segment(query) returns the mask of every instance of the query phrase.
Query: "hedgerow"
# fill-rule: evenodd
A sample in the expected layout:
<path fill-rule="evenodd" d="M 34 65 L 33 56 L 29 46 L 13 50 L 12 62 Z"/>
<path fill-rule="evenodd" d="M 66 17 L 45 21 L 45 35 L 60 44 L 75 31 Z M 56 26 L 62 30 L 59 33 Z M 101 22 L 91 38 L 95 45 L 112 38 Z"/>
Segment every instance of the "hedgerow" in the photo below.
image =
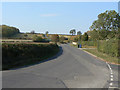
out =
<path fill-rule="evenodd" d="M 120 49 L 119 42 L 118 44 L 119 40 L 111 40 L 105 41 L 107 40 L 102 40 L 98 42 L 98 46 L 97 47 L 98 51 L 108 54 L 112 56 L 120 57 L 119 51 Z"/>
<path fill-rule="evenodd" d="M 13 68 L 19 66 L 21 66 L 35 63 L 47 58 L 52 56 L 56 54 L 59 50 L 59 49 L 58 45 L 54 44 L 27 44 L 23 43 L 13 44 L 3 43 L 2 46 L 2 64 L 3 68 L 1 69 L 6 69 Z"/>

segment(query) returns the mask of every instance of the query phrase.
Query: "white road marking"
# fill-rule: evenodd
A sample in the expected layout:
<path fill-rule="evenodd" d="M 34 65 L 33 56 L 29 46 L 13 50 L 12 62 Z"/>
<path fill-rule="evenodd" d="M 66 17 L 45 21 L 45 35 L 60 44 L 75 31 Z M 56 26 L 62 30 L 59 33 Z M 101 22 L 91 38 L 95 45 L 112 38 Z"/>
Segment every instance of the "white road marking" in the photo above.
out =
<path fill-rule="evenodd" d="M 112 84 L 113 78 L 113 73 L 112 69 L 108 63 L 106 62 L 107 65 L 110 70 L 110 81 L 111 81 L 109 85 L 110 85 L 109 88 L 116 88 L 117 87 L 113 87 L 113 83 Z M 112 87 L 111 87 L 111 86 L 112 86 Z"/>
<path fill-rule="evenodd" d="M 113 75 L 111 75 L 111 78 L 113 78 Z"/>
<path fill-rule="evenodd" d="M 110 83 L 110 86 L 114 85 L 112 84 L 114 83 Z"/>
<path fill-rule="evenodd" d="M 113 78 L 111 78 L 111 81 L 113 81 Z"/>

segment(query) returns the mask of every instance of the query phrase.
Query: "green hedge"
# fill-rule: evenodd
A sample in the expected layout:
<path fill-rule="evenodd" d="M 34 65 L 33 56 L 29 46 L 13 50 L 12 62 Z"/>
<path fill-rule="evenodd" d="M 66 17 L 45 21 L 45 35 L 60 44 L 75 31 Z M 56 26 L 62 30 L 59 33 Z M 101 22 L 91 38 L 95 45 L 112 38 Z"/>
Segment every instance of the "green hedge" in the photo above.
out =
<path fill-rule="evenodd" d="M 97 41 L 81 41 L 82 46 L 97 46 Z"/>
<path fill-rule="evenodd" d="M 13 44 L 3 43 L 2 46 L 2 63 L 3 69 L 7 69 L 12 68 L 19 66 L 21 66 L 35 63 L 45 59 L 54 55 L 59 51 L 59 49 L 58 45 L 54 44 L 21 44 L 23 43 L 19 44 Z"/>
<path fill-rule="evenodd" d="M 119 43 L 118 42 L 120 41 L 116 40 L 107 40 L 109 41 L 101 40 L 103 41 L 98 41 L 98 46 L 97 47 L 98 51 L 108 54 L 112 56 L 120 57 L 119 51 L 120 49 L 120 45 L 118 45 Z"/>

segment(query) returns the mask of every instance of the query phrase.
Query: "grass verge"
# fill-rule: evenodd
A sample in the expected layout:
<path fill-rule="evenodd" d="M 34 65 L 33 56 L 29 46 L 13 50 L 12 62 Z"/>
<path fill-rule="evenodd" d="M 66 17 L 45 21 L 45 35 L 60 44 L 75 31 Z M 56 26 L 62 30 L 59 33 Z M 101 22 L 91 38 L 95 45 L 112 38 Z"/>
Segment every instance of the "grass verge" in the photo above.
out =
<path fill-rule="evenodd" d="M 78 46 L 76 45 L 72 45 L 74 44 L 70 43 L 70 46 L 72 46 L 76 48 L 78 48 Z"/>
<path fill-rule="evenodd" d="M 100 52 L 97 51 L 97 49 L 83 49 L 83 50 L 88 52 L 102 59 L 103 59 L 108 62 L 114 64 L 120 64 L 120 62 L 119 58 L 110 56 L 107 54 Z"/>

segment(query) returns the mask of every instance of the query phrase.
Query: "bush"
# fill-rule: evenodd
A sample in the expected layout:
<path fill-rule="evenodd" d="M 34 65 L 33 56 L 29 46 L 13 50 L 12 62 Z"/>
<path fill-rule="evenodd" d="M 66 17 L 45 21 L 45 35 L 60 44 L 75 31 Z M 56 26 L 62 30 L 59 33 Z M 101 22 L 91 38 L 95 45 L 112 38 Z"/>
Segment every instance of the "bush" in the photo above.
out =
<path fill-rule="evenodd" d="M 59 41 L 59 35 L 55 34 L 51 36 L 51 40 L 56 43 Z"/>
<path fill-rule="evenodd" d="M 42 42 L 43 41 L 42 37 L 36 35 L 34 36 L 33 37 L 33 41 L 36 42 Z"/>
<path fill-rule="evenodd" d="M 0 25 L 0 35 L 2 32 L 2 37 L 11 37 L 12 36 L 20 33 L 19 29 L 15 27 L 11 27 L 6 25 Z"/>
<path fill-rule="evenodd" d="M 83 40 L 81 41 L 88 41 L 88 35 L 89 34 L 85 33 L 83 34 L 81 39 Z"/>
<path fill-rule="evenodd" d="M 21 43 L 17 44 L 13 44 L 3 43 L 2 46 L 2 63 L 3 69 L 7 69 L 12 68 L 18 66 L 26 65 L 28 64 L 32 64 L 40 61 L 47 58 L 52 56 L 58 52 L 59 50 L 59 49 L 58 45 L 54 44 L 21 44 L 23 43 L 19 44 Z"/>
<path fill-rule="evenodd" d="M 112 56 L 120 57 L 119 50 L 120 48 L 118 47 L 119 45 L 118 44 L 118 40 L 112 40 L 104 41 L 106 40 L 102 40 L 98 42 L 98 46 L 97 47 L 98 51 L 108 54 Z"/>
<path fill-rule="evenodd" d="M 84 46 L 97 46 L 97 41 L 81 41 L 81 45 Z"/>

